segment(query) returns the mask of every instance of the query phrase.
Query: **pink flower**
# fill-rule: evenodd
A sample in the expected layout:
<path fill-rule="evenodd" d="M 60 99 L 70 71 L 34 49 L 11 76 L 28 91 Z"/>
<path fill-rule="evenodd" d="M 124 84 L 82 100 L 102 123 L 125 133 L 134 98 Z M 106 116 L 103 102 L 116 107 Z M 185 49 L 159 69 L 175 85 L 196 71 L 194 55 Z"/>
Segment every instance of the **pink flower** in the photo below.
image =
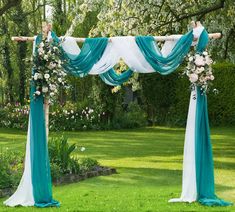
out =
<path fill-rule="evenodd" d="M 198 75 L 193 73 L 194 74 L 190 74 L 189 77 L 190 82 L 194 83 L 195 82 L 198 80 Z"/>

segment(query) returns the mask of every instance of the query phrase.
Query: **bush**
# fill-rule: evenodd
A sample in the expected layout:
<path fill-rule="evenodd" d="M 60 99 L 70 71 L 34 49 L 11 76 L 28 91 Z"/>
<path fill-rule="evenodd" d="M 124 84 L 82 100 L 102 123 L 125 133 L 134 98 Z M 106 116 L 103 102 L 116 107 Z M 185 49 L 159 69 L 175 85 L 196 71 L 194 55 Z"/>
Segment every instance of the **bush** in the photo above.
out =
<path fill-rule="evenodd" d="M 80 161 L 80 163 L 81 171 L 84 172 L 88 171 L 93 169 L 99 165 L 98 161 L 90 158 L 82 158 Z"/>
<path fill-rule="evenodd" d="M 49 142 L 49 152 L 51 164 L 51 169 L 52 179 L 54 180 L 59 178 L 64 175 L 69 174 L 80 174 L 84 172 L 86 172 L 93 169 L 94 167 L 99 165 L 97 161 L 93 159 L 89 158 L 86 158 L 80 159 L 77 157 L 72 155 L 77 148 L 76 144 L 71 144 L 71 146 L 68 142 L 68 139 L 63 136 L 59 138 L 52 138 Z"/>
<path fill-rule="evenodd" d="M 186 124 L 188 109 L 189 105 L 190 91 L 189 87 L 190 83 L 186 77 L 181 78 L 177 72 L 167 76 L 161 76 L 155 73 L 155 75 L 143 75 L 141 78 L 143 88 L 142 93 L 142 97 L 145 101 L 144 102 L 148 116 L 148 120 L 150 124 L 181 126 L 184 127 Z M 218 89 L 218 94 L 214 94 L 211 90 L 208 94 L 208 107 L 209 117 L 211 125 L 235 125 L 235 88 L 234 84 L 235 80 L 235 64 L 220 63 L 213 66 L 215 79 L 213 82 L 212 90 L 214 88 Z"/>
<path fill-rule="evenodd" d="M 20 181 L 23 171 L 23 156 L 20 152 L 16 152 L 5 150 L 0 153 L 0 189 L 9 188 L 13 188 L 17 187 Z"/>
<path fill-rule="evenodd" d="M 76 145 L 75 144 L 69 145 L 68 143 L 68 139 L 62 136 L 61 138 L 52 138 L 49 142 L 48 150 L 49 149 L 50 160 L 52 164 L 56 164 L 58 167 L 55 166 L 54 168 L 57 173 L 55 174 L 59 174 L 57 169 L 59 166 L 61 174 L 71 173 L 76 174 L 80 172 L 80 166 L 77 159 L 71 156 L 71 155 L 74 151 L 76 149 Z"/>
<path fill-rule="evenodd" d="M 147 120 L 145 111 L 135 102 L 131 102 L 125 110 L 123 107 L 119 107 L 116 112 L 114 118 L 112 122 L 111 128 L 118 128 L 116 129 L 125 128 L 135 128 L 143 126 L 146 126 Z"/>

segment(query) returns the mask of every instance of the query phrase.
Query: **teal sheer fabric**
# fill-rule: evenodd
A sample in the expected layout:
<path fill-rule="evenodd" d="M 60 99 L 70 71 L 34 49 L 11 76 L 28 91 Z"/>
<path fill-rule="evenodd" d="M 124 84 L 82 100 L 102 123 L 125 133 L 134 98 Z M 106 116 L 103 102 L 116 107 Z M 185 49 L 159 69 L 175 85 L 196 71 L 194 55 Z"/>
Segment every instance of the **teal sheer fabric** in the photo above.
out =
<path fill-rule="evenodd" d="M 50 165 L 48 153 L 47 139 L 46 132 L 44 114 L 43 100 L 43 96 L 38 97 L 34 99 L 35 86 L 31 83 L 30 98 L 30 149 L 31 171 L 32 183 L 34 200 L 35 202 L 35 206 L 39 207 L 43 207 L 54 206 L 59 207 L 60 203 L 52 199 L 52 187 L 51 180 Z M 42 41 L 42 36 L 38 36 L 36 40 L 36 44 L 38 44 Z M 33 74 L 35 70 L 32 70 Z"/>
<path fill-rule="evenodd" d="M 63 67 L 67 73 L 74 75 L 74 76 L 83 77 L 87 75 L 95 63 L 99 61 L 100 57 L 101 58 L 106 47 L 108 42 L 108 38 L 104 37 L 102 38 L 86 38 L 81 50 L 80 54 L 76 55 L 72 55 L 65 52 L 61 46 L 59 46 L 62 53 L 61 59 L 66 61 L 63 65 Z M 59 42 L 59 39 L 54 32 L 51 32 L 52 39 L 56 42 Z"/>
<path fill-rule="evenodd" d="M 206 94 L 201 91 L 200 87 L 197 87 L 197 96 L 195 132 L 195 150 L 196 172 L 196 180 L 198 197 L 198 202 L 204 205 L 209 206 L 228 206 L 233 204 L 218 198 L 215 194 L 214 181 L 214 167 L 213 160 L 212 147 L 210 137 L 210 131 L 208 113 L 207 98 Z M 200 39 L 198 43 L 196 51 L 199 53 L 203 52 L 209 40 L 208 34 L 205 29 L 201 34 Z"/>
<path fill-rule="evenodd" d="M 196 165 L 196 182 L 197 186 L 198 200 L 201 204 L 209 206 L 227 206 L 233 204 L 218 198 L 215 194 L 214 183 L 214 169 L 212 149 L 210 137 L 210 132 L 208 115 L 207 102 L 207 98 L 206 94 L 202 93 L 201 89 L 197 86 L 197 96 L 196 115 L 195 138 L 195 149 L 196 153 L 195 157 Z"/>
<path fill-rule="evenodd" d="M 156 44 L 153 36 L 137 36 L 136 38 L 136 42 L 138 46 L 145 58 L 154 69 L 157 72 L 163 75 L 166 75 L 171 73 L 176 70 L 178 66 L 182 63 L 182 61 L 189 51 L 194 37 L 193 35 L 193 31 L 191 29 L 191 31 L 181 37 L 172 50 L 170 54 L 166 57 L 163 56 L 159 48 Z"/>
<path fill-rule="evenodd" d="M 114 69 L 110 69 L 110 70 L 104 73 L 99 75 L 104 82 L 109 85 L 113 86 L 117 86 L 122 84 L 128 80 L 131 76 L 133 72 L 131 71 L 133 70 L 128 69 L 128 70 L 120 74 L 117 74 Z"/>

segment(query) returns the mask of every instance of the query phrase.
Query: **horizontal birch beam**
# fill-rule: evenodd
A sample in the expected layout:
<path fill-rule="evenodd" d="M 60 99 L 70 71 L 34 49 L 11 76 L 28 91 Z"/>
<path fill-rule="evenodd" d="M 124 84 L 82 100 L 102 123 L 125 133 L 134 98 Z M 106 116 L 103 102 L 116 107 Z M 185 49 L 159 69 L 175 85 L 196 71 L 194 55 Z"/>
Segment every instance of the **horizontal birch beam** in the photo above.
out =
<path fill-rule="evenodd" d="M 182 35 L 172 35 L 168 36 L 154 36 L 155 41 L 161 42 L 166 41 L 171 41 L 179 39 Z M 11 38 L 13 39 L 11 40 L 21 42 L 29 41 L 33 42 L 34 41 L 34 37 L 17 36 Z M 218 39 L 222 37 L 222 34 L 220 33 L 210 33 L 209 36 L 210 39 Z M 75 42 L 79 42 L 81 43 L 86 41 L 84 40 L 87 38 L 84 38 L 75 37 L 73 38 L 77 41 Z M 109 38 L 109 41 L 113 40 L 111 39 L 113 38 Z M 194 39 L 197 40 L 197 38 Z"/>

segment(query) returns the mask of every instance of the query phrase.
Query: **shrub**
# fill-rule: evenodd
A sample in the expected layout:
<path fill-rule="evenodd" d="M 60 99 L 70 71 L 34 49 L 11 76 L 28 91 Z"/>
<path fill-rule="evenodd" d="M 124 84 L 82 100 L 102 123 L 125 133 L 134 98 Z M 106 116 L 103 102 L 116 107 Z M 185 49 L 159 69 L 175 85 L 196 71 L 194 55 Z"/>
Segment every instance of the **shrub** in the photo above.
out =
<path fill-rule="evenodd" d="M 81 171 L 84 172 L 88 171 L 93 169 L 99 165 L 98 161 L 90 158 L 82 158 L 80 161 Z"/>
<path fill-rule="evenodd" d="M 145 111 L 135 102 L 131 102 L 125 110 L 123 107 L 119 107 L 116 112 L 113 120 L 111 128 L 135 128 L 143 126 L 146 126 L 147 120 Z"/>
<path fill-rule="evenodd" d="M 6 150 L 0 152 L 0 189 L 7 188 L 14 188 L 18 185 L 22 175 L 23 169 L 23 155 L 19 152 L 17 152 Z"/>
<path fill-rule="evenodd" d="M 56 173 L 57 172 L 58 172 L 57 168 L 59 167 L 60 169 L 62 174 L 71 173 L 76 174 L 80 172 L 80 166 L 77 158 L 71 156 L 71 155 L 74 151 L 76 148 L 76 144 L 69 145 L 68 143 L 68 139 L 63 136 L 60 138 L 52 138 L 49 142 L 49 147 L 48 145 L 49 150 L 50 160 L 52 164 L 56 164 L 58 167 L 54 167 Z"/>

